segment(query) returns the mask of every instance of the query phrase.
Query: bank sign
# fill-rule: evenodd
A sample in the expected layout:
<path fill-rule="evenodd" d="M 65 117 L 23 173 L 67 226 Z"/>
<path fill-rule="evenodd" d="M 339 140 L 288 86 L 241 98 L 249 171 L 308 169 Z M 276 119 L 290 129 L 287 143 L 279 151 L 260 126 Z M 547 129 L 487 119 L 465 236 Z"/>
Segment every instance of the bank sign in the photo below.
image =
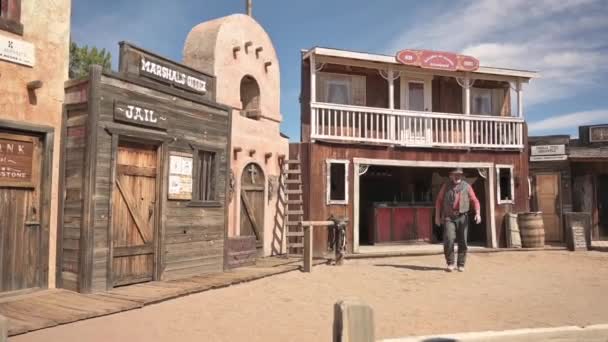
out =
<path fill-rule="evenodd" d="M 203 94 L 207 92 L 207 85 L 206 81 L 196 77 L 177 70 L 173 68 L 169 65 L 142 55 L 140 61 L 140 74 L 149 77 L 162 81 L 181 88 L 185 88 L 192 91 L 198 92 Z"/>
<path fill-rule="evenodd" d="M 19 139 L 14 139 L 10 137 L 4 138 L 0 135 L 0 185 L 10 185 L 14 183 L 27 183 L 32 181 L 33 155 L 34 147 L 32 141 L 23 141 Z"/>

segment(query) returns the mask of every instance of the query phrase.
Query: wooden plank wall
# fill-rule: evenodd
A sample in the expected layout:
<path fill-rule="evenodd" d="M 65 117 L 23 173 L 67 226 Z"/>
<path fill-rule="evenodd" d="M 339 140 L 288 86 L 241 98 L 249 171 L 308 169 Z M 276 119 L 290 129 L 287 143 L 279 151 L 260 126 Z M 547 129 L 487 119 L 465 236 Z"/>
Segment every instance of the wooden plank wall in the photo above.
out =
<path fill-rule="evenodd" d="M 63 191 L 60 228 L 60 254 L 58 252 L 59 286 L 74 291 L 79 291 L 78 277 L 80 258 L 79 259 L 83 206 L 83 195 L 84 165 L 86 149 L 86 138 L 88 110 L 87 103 L 89 82 L 73 82 L 66 87 L 66 100 L 65 104 L 62 139 L 62 156 L 63 162 L 61 179 Z"/>
<path fill-rule="evenodd" d="M 506 247 L 504 221 L 505 214 L 511 212 L 521 212 L 529 210 L 528 188 L 527 178 L 528 174 L 528 156 L 527 151 L 522 152 L 492 151 L 475 151 L 427 149 L 400 149 L 383 146 L 368 146 L 317 142 L 312 144 L 302 144 L 302 150 L 307 152 L 310 156 L 305 172 L 304 180 L 307 180 L 305 190 L 305 196 L 307 219 L 312 220 L 325 220 L 332 214 L 338 216 L 346 216 L 350 219 L 348 235 L 349 250 L 352 251 L 353 234 L 354 202 L 354 181 L 353 158 L 365 158 L 420 161 L 479 162 L 501 164 L 510 164 L 514 165 L 515 187 L 515 204 L 495 205 L 495 214 L 496 230 L 499 246 Z M 350 161 L 349 170 L 349 205 L 325 205 L 325 199 L 325 163 L 325 159 L 345 159 Z M 325 250 L 326 244 L 326 232 L 316 232 L 314 239 L 317 254 Z M 492 202 L 496 203 L 495 197 Z"/>

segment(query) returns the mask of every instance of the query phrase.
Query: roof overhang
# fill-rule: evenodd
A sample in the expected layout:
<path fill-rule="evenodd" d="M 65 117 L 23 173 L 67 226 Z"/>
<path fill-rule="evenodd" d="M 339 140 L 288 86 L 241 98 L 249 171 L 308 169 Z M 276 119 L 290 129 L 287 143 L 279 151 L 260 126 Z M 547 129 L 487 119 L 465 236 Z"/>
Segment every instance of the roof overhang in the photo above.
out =
<path fill-rule="evenodd" d="M 424 69 L 416 67 L 407 66 L 397 62 L 395 56 L 365 53 L 345 50 L 317 47 L 307 50 L 302 50 L 303 55 L 303 59 L 308 59 L 312 55 L 319 56 L 323 56 L 331 58 L 338 58 L 369 62 L 390 65 L 395 65 L 410 69 L 414 69 L 420 71 L 424 71 L 428 73 L 441 74 L 451 74 L 455 76 L 466 74 L 461 71 L 454 72 L 438 71 L 430 69 Z M 476 71 L 466 73 L 474 77 L 478 75 L 506 77 L 520 79 L 527 81 L 533 78 L 540 78 L 539 72 L 531 71 L 481 66 Z"/>

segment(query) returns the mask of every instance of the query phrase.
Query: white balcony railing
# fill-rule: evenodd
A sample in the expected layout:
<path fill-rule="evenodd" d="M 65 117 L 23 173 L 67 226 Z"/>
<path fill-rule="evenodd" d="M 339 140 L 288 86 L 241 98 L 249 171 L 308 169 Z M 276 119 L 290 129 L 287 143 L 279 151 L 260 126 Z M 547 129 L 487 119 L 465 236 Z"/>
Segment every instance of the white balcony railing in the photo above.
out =
<path fill-rule="evenodd" d="M 524 120 L 520 118 L 439 113 L 433 112 L 424 112 L 344 105 L 324 103 L 311 103 L 311 139 L 325 139 L 349 142 L 374 143 L 382 143 L 406 146 L 423 147 L 449 147 L 510 148 L 518 149 L 523 148 L 523 128 Z"/>

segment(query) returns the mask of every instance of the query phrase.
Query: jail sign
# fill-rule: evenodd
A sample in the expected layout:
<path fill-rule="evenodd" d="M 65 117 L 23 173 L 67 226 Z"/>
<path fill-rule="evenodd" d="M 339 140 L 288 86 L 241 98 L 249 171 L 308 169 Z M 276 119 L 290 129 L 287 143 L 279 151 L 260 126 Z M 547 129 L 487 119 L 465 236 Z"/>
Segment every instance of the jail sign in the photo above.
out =
<path fill-rule="evenodd" d="M 157 128 L 166 130 L 168 125 L 168 120 L 167 115 L 155 109 L 139 104 L 131 103 L 127 103 L 116 101 L 114 107 L 114 119 L 117 121 L 131 124 Z"/>

